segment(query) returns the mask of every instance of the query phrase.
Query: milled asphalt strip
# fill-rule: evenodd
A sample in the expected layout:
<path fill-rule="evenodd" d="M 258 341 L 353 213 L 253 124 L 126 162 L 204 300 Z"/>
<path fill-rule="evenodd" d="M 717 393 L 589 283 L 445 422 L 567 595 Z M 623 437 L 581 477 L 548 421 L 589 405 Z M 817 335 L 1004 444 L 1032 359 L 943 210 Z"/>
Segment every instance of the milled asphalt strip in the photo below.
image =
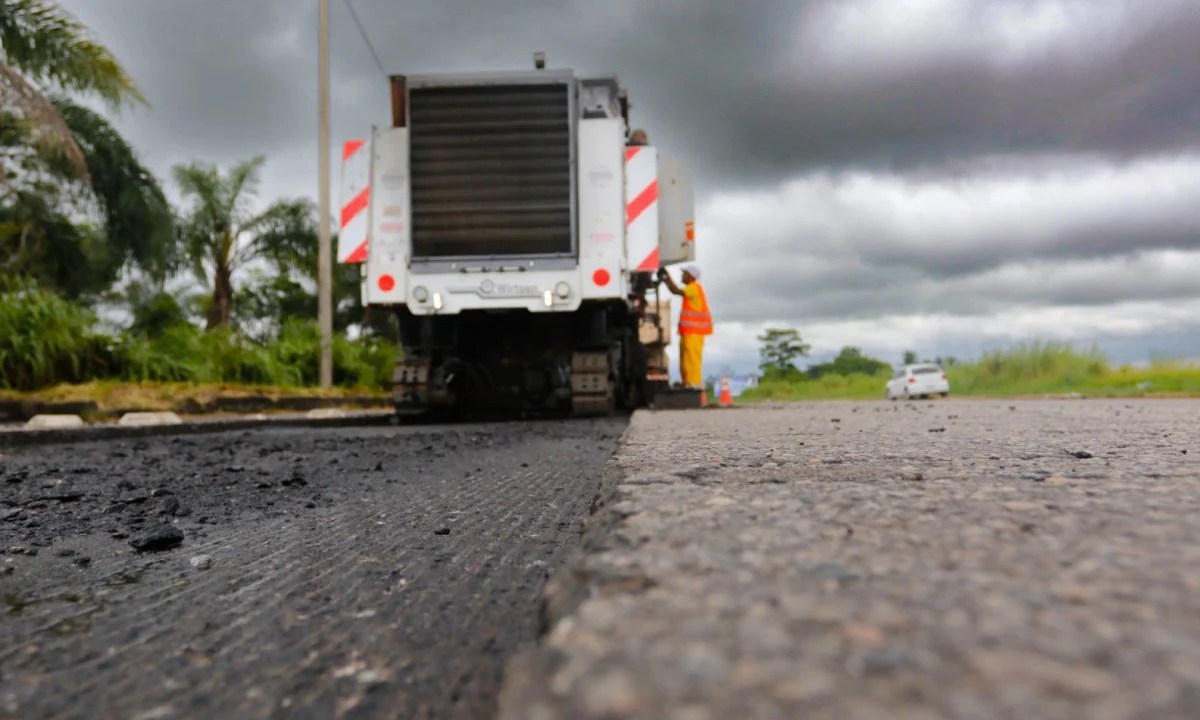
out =
<path fill-rule="evenodd" d="M 229 417 L 186 420 L 182 425 L 121 426 L 110 423 L 92 425 L 80 428 L 44 430 L 0 429 L 0 449 L 93 441 L 104 441 L 227 432 L 251 429 L 289 427 L 328 428 L 366 426 L 387 423 L 396 415 L 390 410 L 349 412 L 345 417 L 316 419 L 301 415 L 267 416 L 263 418 Z"/>
<path fill-rule="evenodd" d="M 37 553 L 14 552 L 0 581 L 0 717 L 294 717 L 298 718 L 493 717 L 504 660 L 516 646 L 536 639 L 537 592 L 575 539 L 623 425 L 618 419 L 594 421 L 457 425 L 442 429 L 377 427 L 325 431 L 294 428 L 141 442 L 93 443 L 8 453 L 2 479 L 25 508 L 47 481 L 87 490 L 76 502 L 38 507 L 17 526 L 7 518 L 8 545 L 36 546 Z M 172 520 L 186 535 L 182 547 L 152 555 L 133 555 L 123 539 L 104 532 L 163 517 L 154 504 L 162 497 L 179 500 L 189 513 Z M 151 496 L 115 517 L 104 512 L 111 498 L 135 497 L 137 492 Z M 298 466 L 307 482 L 284 487 Z M 202 570 L 188 561 L 195 554 L 211 557 Z"/>
<path fill-rule="evenodd" d="M 919 403 L 825 403 L 722 411 L 637 413 L 606 473 L 608 498 L 594 518 L 584 553 L 559 570 L 546 593 L 546 632 L 539 645 L 509 662 L 500 707 L 500 720 L 573 718 L 808 718 L 1132 720 L 1200 718 L 1200 493 L 1200 401 L 970 401 Z"/>

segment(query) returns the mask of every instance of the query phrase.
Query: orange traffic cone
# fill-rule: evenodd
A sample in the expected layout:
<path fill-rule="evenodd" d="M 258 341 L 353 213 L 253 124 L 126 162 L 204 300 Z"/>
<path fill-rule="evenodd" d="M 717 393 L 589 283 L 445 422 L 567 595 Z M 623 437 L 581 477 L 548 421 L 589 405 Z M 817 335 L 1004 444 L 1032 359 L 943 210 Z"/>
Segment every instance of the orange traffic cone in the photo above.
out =
<path fill-rule="evenodd" d="M 722 377 L 719 396 L 719 403 L 720 407 L 728 407 L 732 406 L 732 397 L 728 377 Z"/>

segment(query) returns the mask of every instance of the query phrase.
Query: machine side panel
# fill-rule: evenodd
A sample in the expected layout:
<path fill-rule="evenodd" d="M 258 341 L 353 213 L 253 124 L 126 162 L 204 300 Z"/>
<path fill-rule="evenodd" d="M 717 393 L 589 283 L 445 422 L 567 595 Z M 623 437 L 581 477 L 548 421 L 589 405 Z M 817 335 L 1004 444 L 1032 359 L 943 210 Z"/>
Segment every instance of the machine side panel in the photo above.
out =
<path fill-rule="evenodd" d="M 370 144 L 365 140 L 350 140 L 343 143 L 343 150 L 339 199 L 339 230 L 337 242 L 337 259 L 339 263 L 362 263 L 366 260 L 368 240 L 368 222 L 370 198 Z"/>
<path fill-rule="evenodd" d="M 577 179 L 579 212 L 580 264 L 582 295 L 585 299 L 624 298 L 627 292 L 626 263 L 624 255 L 624 212 L 622 159 L 624 150 L 623 123 L 620 119 L 593 119 L 580 121 L 578 128 L 578 148 Z"/>
<path fill-rule="evenodd" d="M 627 147 L 625 154 L 625 196 L 626 246 L 630 271 L 653 272 L 661 267 L 659 258 L 658 215 L 659 188 L 657 165 L 657 149 L 650 146 Z"/>
<path fill-rule="evenodd" d="M 692 170 L 688 164 L 680 163 L 680 189 L 684 221 L 684 239 L 687 250 L 686 261 L 696 261 L 696 254 L 695 199 L 694 195 Z"/>
<path fill-rule="evenodd" d="M 365 290 L 367 303 L 396 305 L 405 303 L 409 254 L 411 245 L 411 212 L 409 170 L 408 128 L 375 128 L 372 133 L 371 166 L 371 199 L 369 211 L 370 235 Z"/>
<path fill-rule="evenodd" d="M 665 265 L 695 260 L 694 204 L 690 169 L 673 158 L 661 157 L 658 164 L 659 198 L 659 239 L 660 261 Z"/>

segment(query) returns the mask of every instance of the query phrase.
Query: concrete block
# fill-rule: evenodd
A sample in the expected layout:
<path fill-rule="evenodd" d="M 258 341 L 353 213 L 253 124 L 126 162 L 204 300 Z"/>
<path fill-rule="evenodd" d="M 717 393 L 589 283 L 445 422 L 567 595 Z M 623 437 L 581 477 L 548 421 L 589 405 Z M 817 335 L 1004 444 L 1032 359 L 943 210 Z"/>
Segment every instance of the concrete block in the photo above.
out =
<path fill-rule="evenodd" d="M 61 429 L 78 428 L 83 427 L 85 424 L 82 418 L 78 415 L 54 414 L 39 414 L 31 418 L 26 424 L 26 429 L 37 430 Z"/>
<path fill-rule="evenodd" d="M 130 412 L 123 415 L 118 421 L 118 425 L 126 427 L 137 427 L 179 425 L 183 422 L 175 412 Z"/>
<path fill-rule="evenodd" d="M 697 389 L 671 389 L 654 395 L 651 404 L 652 409 L 661 410 L 672 410 L 697 409 L 705 407 L 704 393 Z"/>
<path fill-rule="evenodd" d="M 346 411 L 338 408 L 317 408 L 307 412 L 306 417 L 309 419 L 319 420 L 328 419 L 338 419 L 347 417 Z"/>

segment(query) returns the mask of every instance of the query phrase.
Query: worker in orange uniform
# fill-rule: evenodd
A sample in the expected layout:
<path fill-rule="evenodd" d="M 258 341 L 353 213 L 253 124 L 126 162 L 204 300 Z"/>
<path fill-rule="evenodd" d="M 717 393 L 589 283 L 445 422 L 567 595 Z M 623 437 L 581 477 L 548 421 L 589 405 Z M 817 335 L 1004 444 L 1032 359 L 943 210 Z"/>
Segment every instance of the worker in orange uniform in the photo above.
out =
<path fill-rule="evenodd" d="M 705 338 L 713 333 L 713 320 L 704 290 L 699 281 L 700 269 L 694 263 L 682 267 L 682 288 L 674 282 L 665 269 L 660 269 L 658 275 L 672 293 L 683 297 L 683 304 L 678 326 L 680 338 L 680 371 L 683 386 L 691 388 L 703 388 L 702 358 Z"/>

